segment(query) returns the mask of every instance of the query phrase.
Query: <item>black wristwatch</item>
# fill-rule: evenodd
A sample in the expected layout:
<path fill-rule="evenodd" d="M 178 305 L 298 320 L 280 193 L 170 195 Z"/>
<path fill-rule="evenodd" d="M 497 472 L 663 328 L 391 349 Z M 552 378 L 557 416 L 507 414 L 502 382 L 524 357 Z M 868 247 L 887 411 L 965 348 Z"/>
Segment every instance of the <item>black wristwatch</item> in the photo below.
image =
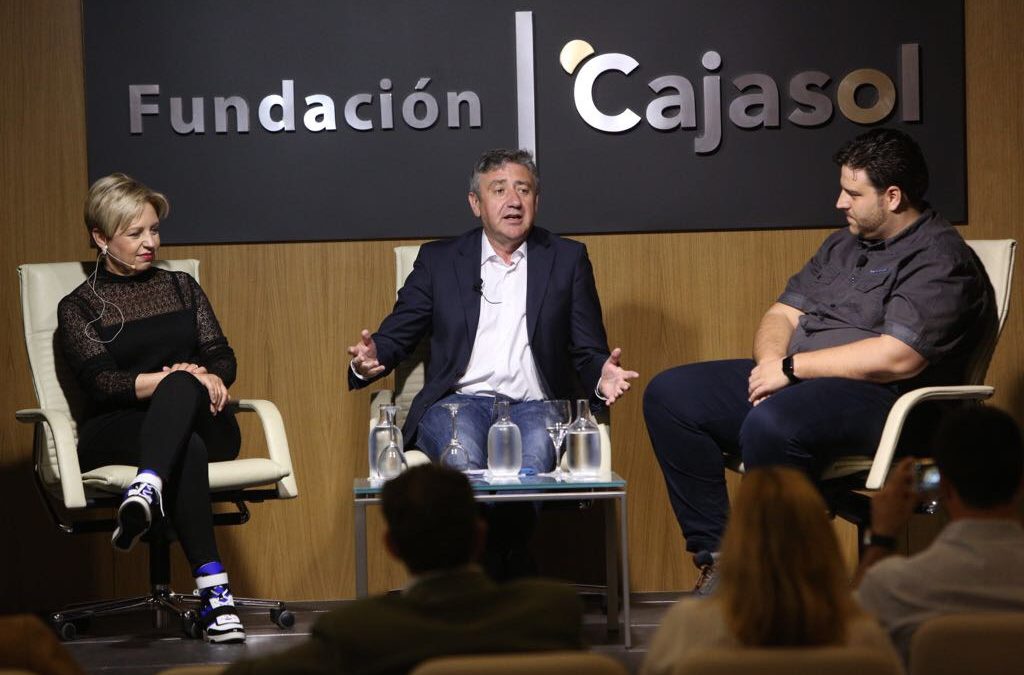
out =
<path fill-rule="evenodd" d="M 794 373 L 793 355 L 789 355 L 784 358 L 781 365 L 782 371 L 787 378 L 790 384 L 795 384 L 802 381 Z"/>
<path fill-rule="evenodd" d="M 890 551 L 894 551 L 897 547 L 897 541 L 895 537 L 877 534 L 870 531 L 865 533 L 863 544 L 866 546 L 873 546 L 883 548 Z"/>

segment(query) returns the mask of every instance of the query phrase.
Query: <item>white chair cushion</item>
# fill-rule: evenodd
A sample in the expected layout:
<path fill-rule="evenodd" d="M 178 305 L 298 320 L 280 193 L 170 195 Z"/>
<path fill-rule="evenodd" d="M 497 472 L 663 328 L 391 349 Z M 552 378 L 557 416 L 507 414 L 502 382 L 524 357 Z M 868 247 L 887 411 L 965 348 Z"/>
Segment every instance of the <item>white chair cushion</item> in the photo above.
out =
<path fill-rule="evenodd" d="M 248 458 L 224 462 L 210 462 L 209 467 L 210 492 L 240 489 L 273 484 L 290 473 L 274 461 L 263 458 Z M 126 489 L 138 472 L 137 467 L 125 465 L 108 465 L 83 473 L 82 479 L 86 487 L 100 492 L 119 493 Z"/>

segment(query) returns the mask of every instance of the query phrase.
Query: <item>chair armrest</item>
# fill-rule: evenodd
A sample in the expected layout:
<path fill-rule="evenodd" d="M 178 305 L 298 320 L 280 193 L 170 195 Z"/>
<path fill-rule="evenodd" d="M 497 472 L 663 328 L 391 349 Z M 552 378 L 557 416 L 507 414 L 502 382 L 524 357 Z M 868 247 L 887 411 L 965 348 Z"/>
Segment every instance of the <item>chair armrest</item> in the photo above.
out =
<path fill-rule="evenodd" d="M 35 424 L 47 424 L 53 437 L 58 466 L 59 476 L 64 506 L 69 509 L 86 508 L 86 499 L 77 452 L 77 444 L 70 417 L 66 413 L 53 409 L 24 409 L 16 412 L 16 419 L 21 422 Z M 35 461 L 39 463 L 46 460 L 36 456 Z M 45 445 L 42 451 L 46 451 Z"/>
<path fill-rule="evenodd" d="M 282 418 L 278 409 L 272 402 L 266 400 L 250 399 L 237 400 L 236 404 L 238 411 L 248 411 L 255 412 L 260 419 L 265 436 L 269 457 L 273 461 L 288 470 L 288 474 L 276 483 L 279 498 L 293 498 L 298 496 L 298 492 L 291 460 L 288 442 Z"/>
<path fill-rule="evenodd" d="M 961 386 L 941 386 L 920 388 L 902 395 L 895 403 L 889 413 L 873 461 L 865 486 L 869 490 L 881 489 L 891 464 L 902 429 L 911 409 L 920 403 L 931 400 L 982 400 L 990 398 L 994 392 L 994 387 L 983 385 L 965 385 Z"/>
<path fill-rule="evenodd" d="M 602 422 L 598 424 L 601 441 L 601 458 L 600 471 L 603 476 L 612 470 L 611 461 L 611 449 L 610 424 Z"/>

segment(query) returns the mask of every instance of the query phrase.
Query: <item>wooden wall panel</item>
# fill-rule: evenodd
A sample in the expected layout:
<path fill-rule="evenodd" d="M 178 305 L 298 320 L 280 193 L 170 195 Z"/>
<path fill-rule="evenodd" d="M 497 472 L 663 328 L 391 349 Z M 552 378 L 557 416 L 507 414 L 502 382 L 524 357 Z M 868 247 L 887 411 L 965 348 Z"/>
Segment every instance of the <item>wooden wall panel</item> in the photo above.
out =
<path fill-rule="evenodd" d="M 353 477 L 364 474 L 369 391 L 345 392 L 346 347 L 364 326 L 374 328 L 394 300 L 391 247 L 404 242 L 329 242 L 285 244 L 164 247 L 163 257 L 200 257 L 204 286 L 239 357 L 240 369 L 233 396 L 274 399 L 287 425 L 300 491 L 297 501 L 256 505 L 249 525 L 220 532 L 219 541 L 239 593 L 293 599 L 349 598 L 354 593 L 350 487 Z M 0 342 L 0 364 L 9 375 L 0 395 L 0 487 L 7 518 L 0 520 L 0 540 L 8 545 L 0 580 L 0 611 L 47 608 L 67 600 L 138 591 L 145 587 L 144 554 L 114 557 L 102 535 L 73 539 L 58 535 L 49 526 L 30 485 L 30 431 L 13 422 L 13 410 L 34 405 L 22 343 L 15 268 L 18 263 L 88 258 L 79 207 L 86 187 L 86 169 L 80 9 L 77 0 L 13 0 L 0 5 L 0 213 L 5 246 L 0 247 L 0 312 L 8 329 Z M 636 591 L 682 589 L 696 579 L 670 509 L 642 420 L 641 396 L 645 383 L 663 369 L 688 361 L 746 355 L 759 315 L 826 234 L 821 230 L 585 236 L 596 271 L 610 340 L 625 349 L 625 362 L 642 373 L 636 388 L 613 410 L 614 466 L 630 483 L 631 577 Z M 1024 237 L 1022 188 L 1024 133 L 1020 81 L 1024 73 L 1019 35 L 1024 27 L 1024 6 L 1016 0 L 967 0 L 969 237 Z M 1022 280 L 1014 284 L 1015 305 L 988 378 L 998 389 L 996 402 L 1022 417 L 1024 397 L 1024 313 L 1019 306 Z M 371 518 L 371 591 L 395 587 L 404 577 L 376 545 L 382 529 L 376 514 Z M 179 555 L 175 581 L 181 590 L 190 583 Z M 29 572 L 46 584 L 11 584 Z M 248 444 L 256 435 L 250 421 L 243 424 Z M 461 186 L 452 186 L 451 199 L 462 199 Z"/>

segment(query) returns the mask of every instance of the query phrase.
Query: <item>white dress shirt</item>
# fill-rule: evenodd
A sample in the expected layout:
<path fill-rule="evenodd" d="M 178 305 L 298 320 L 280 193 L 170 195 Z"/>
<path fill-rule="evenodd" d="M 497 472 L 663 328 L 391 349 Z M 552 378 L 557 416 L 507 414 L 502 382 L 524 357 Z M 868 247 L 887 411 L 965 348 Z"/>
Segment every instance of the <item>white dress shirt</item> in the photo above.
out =
<path fill-rule="evenodd" d="M 512 255 L 510 264 L 506 264 L 494 250 L 484 233 L 482 233 L 480 276 L 482 280 L 479 321 L 471 355 L 465 373 L 456 384 L 456 391 L 461 394 L 478 395 L 502 395 L 517 401 L 546 399 L 529 342 L 526 317 L 528 248 L 525 241 Z"/>

